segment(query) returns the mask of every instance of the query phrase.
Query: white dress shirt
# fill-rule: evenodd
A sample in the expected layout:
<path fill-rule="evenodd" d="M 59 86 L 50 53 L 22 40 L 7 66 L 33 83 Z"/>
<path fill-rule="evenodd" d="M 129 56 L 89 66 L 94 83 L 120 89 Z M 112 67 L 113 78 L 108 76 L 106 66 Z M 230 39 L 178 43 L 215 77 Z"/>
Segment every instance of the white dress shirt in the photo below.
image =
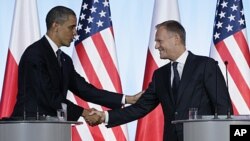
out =
<path fill-rule="evenodd" d="M 178 74 L 179 72 L 180 80 L 181 80 L 182 75 L 185 63 L 188 55 L 188 51 L 187 50 L 178 58 L 177 59 L 175 62 L 178 62 L 177 68 Z M 172 82 L 174 77 L 173 67 L 171 67 L 171 86 L 172 86 Z M 171 66 L 172 66 L 173 61 L 172 63 L 171 61 Z"/>

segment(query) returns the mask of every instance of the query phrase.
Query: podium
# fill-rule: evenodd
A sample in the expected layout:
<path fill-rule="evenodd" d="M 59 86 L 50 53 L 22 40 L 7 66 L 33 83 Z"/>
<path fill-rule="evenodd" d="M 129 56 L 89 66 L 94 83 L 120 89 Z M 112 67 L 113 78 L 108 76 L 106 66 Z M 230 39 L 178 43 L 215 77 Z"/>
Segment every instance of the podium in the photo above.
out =
<path fill-rule="evenodd" d="M 201 118 L 199 119 L 185 120 L 180 120 L 172 121 L 173 124 L 182 123 L 183 125 L 183 137 L 184 141 L 230 141 L 230 125 L 250 125 L 250 116 L 233 116 L 229 119 L 228 120 L 226 116 L 219 116 L 218 119 L 214 119 L 213 116 L 201 116 Z"/>
<path fill-rule="evenodd" d="M 63 121 L 38 120 L 20 120 L 16 121 L 0 121 L 0 141 L 71 141 L 71 126 L 81 124 L 81 122 L 69 121 Z"/>

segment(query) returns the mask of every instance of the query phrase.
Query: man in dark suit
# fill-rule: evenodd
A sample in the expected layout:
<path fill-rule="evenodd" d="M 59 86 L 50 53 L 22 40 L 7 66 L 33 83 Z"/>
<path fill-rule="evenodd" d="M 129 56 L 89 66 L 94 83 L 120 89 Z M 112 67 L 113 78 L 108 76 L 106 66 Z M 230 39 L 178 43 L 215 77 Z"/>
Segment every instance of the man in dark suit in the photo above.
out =
<path fill-rule="evenodd" d="M 11 117 L 22 117 L 25 113 L 27 117 L 36 117 L 38 112 L 40 117 L 41 115 L 50 116 L 57 116 L 57 110 L 62 108 L 61 104 L 63 103 L 67 104 L 67 110 L 68 120 L 75 121 L 81 116 L 88 116 L 89 110 L 85 110 L 81 107 L 72 103 L 72 102 L 66 99 L 67 91 L 69 90 L 82 99 L 111 108 L 121 108 L 122 104 L 129 103 L 133 103 L 138 99 L 139 95 L 133 96 L 127 96 L 99 89 L 88 83 L 75 70 L 71 58 L 60 50 L 61 45 L 69 47 L 76 34 L 76 23 L 77 21 L 75 13 L 70 9 L 62 6 L 58 6 L 51 9 L 47 15 L 46 19 L 47 33 L 39 40 L 28 47 L 23 54 L 19 63 L 18 82 L 18 92 L 16 104 Z"/>
<path fill-rule="evenodd" d="M 161 60 L 162 59 L 169 59 L 171 62 L 158 69 L 154 72 L 151 83 L 139 100 L 134 104 L 128 107 L 121 109 L 116 109 L 104 112 L 100 112 L 96 111 L 91 113 L 91 115 L 95 113 L 100 116 L 100 122 L 107 122 L 107 127 L 111 127 L 126 123 L 140 118 L 144 116 L 154 109 L 159 103 L 162 105 L 164 116 L 164 141 L 183 141 L 183 128 L 182 124 L 172 124 L 172 120 L 177 120 L 188 119 L 188 114 L 189 108 L 194 107 L 198 108 L 198 115 L 214 115 L 216 110 L 218 114 L 227 114 L 228 112 L 232 112 L 232 107 L 230 98 L 224 78 L 215 60 L 208 57 L 195 55 L 189 51 L 186 50 L 185 43 L 185 30 L 181 24 L 176 21 L 171 20 L 162 23 L 156 26 L 157 31 L 155 37 L 156 43 L 155 48 L 159 50 Z M 98 124 L 88 120 L 90 124 L 94 125 Z"/>

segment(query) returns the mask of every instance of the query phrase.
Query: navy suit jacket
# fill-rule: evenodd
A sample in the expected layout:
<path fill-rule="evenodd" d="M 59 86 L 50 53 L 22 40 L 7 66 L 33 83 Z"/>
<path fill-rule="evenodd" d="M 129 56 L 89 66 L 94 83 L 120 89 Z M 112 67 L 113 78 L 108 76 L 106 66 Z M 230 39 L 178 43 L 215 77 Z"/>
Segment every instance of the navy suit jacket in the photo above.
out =
<path fill-rule="evenodd" d="M 66 97 L 68 90 L 77 96 L 84 100 L 105 106 L 109 108 L 119 108 L 123 105 L 121 103 L 123 95 L 103 90 L 98 89 L 92 85 L 86 82 L 84 78 L 79 75 L 75 70 L 72 61 L 70 57 L 64 53 L 62 55 L 62 69 L 60 68 L 55 54 L 47 39 L 44 37 L 38 41 L 29 46 L 25 51 L 22 56 L 19 64 L 18 79 L 18 90 L 17 101 L 13 112 L 12 117 L 18 117 L 23 115 L 24 108 L 28 117 L 35 117 L 38 110 L 40 115 L 45 115 L 56 116 L 57 109 L 61 109 L 61 103 L 67 103 L 68 120 L 77 120 L 81 115 L 83 111 L 83 108 L 79 106 L 74 104 L 70 101 L 66 99 Z"/>
<path fill-rule="evenodd" d="M 198 107 L 198 114 L 203 115 L 210 115 L 214 114 L 215 104 L 218 108 L 218 114 L 227 114 L 228 108 L 232 113 L 232 107 L 231 102 L 224 78 L 216 62 L 212 59 L 207 57 L 199 56 L 192 54 L 190 51 L 183 70 L 183 72 L 177 95 L 177 102 L 174 101 L 173 94 L 171 88 L 171 63 L 169 63 L 155 71 L 151 82 L 145 93 L 142 96 L 135 104 L 122 109 L 117 109 L 109 111 L 109 121 L 107 126 L 111 127 L 126 123 L 135 120 L 144 116 L 151 111 L 160 103 L 162 107 L 164 115 L 164 141 L 183 141 L 183 129 L 182 124 L 172 124 L 171 121 L 176 120 L 188 119 L 188 112 L 190 107 Z M 216 84 L 216 77 L 217 79 L 217 87 Z"/>

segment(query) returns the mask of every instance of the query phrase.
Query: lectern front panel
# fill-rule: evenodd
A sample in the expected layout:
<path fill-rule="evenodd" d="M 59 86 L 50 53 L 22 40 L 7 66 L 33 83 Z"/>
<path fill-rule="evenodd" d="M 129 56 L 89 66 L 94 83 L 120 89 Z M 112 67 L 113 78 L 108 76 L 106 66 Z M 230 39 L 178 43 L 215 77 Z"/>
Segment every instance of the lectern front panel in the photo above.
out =
<path fill-rule="evenodd" d="M 71 124 L 66 122 L 30 122 L 24 121 L 26 122 L 6 122 L 8 123 L 1 122 L 0 125 L 0 141 L 71 141 Z"/>

